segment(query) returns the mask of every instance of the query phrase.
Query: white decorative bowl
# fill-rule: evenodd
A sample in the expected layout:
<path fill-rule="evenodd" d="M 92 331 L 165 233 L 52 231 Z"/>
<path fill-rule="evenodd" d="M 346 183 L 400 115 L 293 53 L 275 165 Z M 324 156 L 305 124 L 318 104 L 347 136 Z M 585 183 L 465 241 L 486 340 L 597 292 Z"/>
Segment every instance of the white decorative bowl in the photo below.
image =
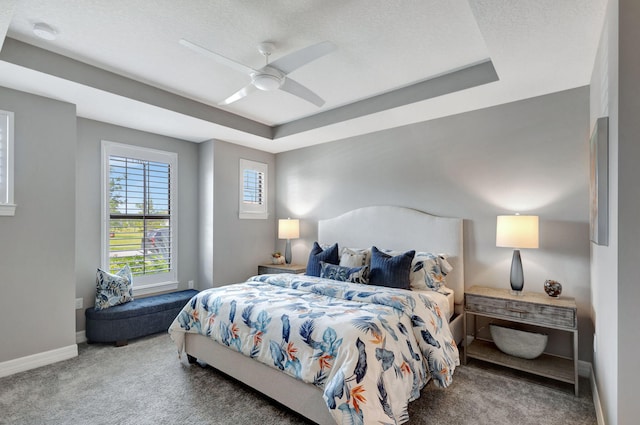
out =
<path fill-rule="evenodd" d="M 517 357 L 527 359 L 534 359 L 541 355 L 546 347 L 548 339 L 548 336 L 544 334 L 522 331 L 493 324 L 490 324 L 490 332 L 493 340 L 497 347 L 504 353 Z"/>

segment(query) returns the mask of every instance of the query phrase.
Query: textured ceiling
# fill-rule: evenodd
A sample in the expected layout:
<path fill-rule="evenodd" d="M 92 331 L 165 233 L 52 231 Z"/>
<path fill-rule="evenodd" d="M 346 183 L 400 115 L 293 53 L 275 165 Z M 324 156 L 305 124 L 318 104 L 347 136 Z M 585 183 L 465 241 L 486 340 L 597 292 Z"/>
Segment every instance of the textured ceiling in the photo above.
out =
<path fill-rule="evenodd" d="M 230 0 L 177 2 L 173 0 L 23 0 L 7 2 L 15 6 L 8 22 L 7 36 L 189 99 L 273 128 L 349 105 L 387 93 L 490 60 L 499 81 L 411 103 L 318 126 L 279 139 L 237 129 L 230 132 L 228 126 L 202 116 L 194 117 L 180 110 L 170 111 L 152 102 L 128 101 L 126 96 L 110 94 L 70 77 L 53 76 L 45 70 L 5 60 L 0 53 L 0 84 L 78 104 L 78 115 L 196 141 L 217 138 L 276 152 L 544 94 L 588 84 L 607 0 L 448 0 L 353 0 L 349 1 L 279 0 L 247 1 Z M 271 60 L 326 39 L 337 45 L 337 50 L 293 72 L 290 76 L 326 99 L 322 109 L 282 91 L 259 92 L 223 108 L 217 104 L 249 82 L 249 77 L 177 44 L 182 37 L 243 64 L 259 69 L 264 63 L 256 44 L 269 40 L 277 46 Z M 36 38 L 31 29 L 36 22 L 46 22 L 59 33 L 55 42 Z M 122 105 L 111 112 L 104 105 Z"/>

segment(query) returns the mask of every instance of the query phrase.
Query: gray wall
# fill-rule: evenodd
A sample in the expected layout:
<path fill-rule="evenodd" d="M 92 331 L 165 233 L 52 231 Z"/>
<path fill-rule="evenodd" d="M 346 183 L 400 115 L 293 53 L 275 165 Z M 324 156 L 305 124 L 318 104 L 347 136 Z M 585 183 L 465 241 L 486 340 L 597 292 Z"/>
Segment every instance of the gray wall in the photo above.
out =
<path fill-rule="evenodd" d="M 200 171 L 202 188 L 210 188 L 201 194 L 201 219 L 205 226 L 201 231 L 200 253 L 204 257 L 200 265 L 200 274 L 204 276 L 212 275 L 211 281 L 202 282 L 199 288 L 203 289 L 208 287 L 240 282 L 257 273 L 258 264 L 269 261 L 276 235 L 274 214 L 275 204 L 275 155 L 225 142 L 215 140 L 200 144 L 200 164 L 204 167 L 210 167 Z M 266 163 L 268 167 L 268 218 L 255 220 L 239 219 L 239 162 L 240 158 Z M 210 198 L 213 203 L 213 214 L 211 210 Z M 210 193 L 211 188 L 215 196 Z M 213 155 L 212 161 L 209 155 Z"/>
<path fill-rule="evenodd" d="M 170 151 L 178 153 L 179 187 L 178 203 L 179 289 L 186 289 L 188 280 L 194 280 L 197 289 L 241 281 L 256 273 L 258 264 L 268 261 L 274 248 L 275 232 L 275 155 L 223 142 L 213 141 L 197 144 L 77 117 L 74 105 L 6 89 L 0 87 L 0 109 L 14 111 L 16 119 L 15 198 L 18 207 L 15 217 L 0 217 L 0 239 L 9 243 L 0 244 L 0 320 L 0 335 L 13 343 L 0 345 L 0 362 L 76 344 L 76 332 L 85 330 L 84 310 L 75 310 L 74 298 L 83 298 L 84 309 L 94 304 L 95 292 L 95 270 L 100 265 L 101 165 L 101 139 Z M 269 167 L 269 218 L 265 220 L 238 220 L 239 158 L 265 162 Z M 40 315 L 24 314 L 27 308 L 31 311 L 46 311 L 47 321 Z M 20 318 L 21 325 L 16 327 L 14 318 Z"/>
<path fill-rule="evenodd" d="M 73 105 L 0 87 L 0 109 L 13 111 L 15 115 L 15 189 L 16 214 L 12 217 L 0 217 L 0 339 L 0 362 L 70 346 L 75 344 L 74 309 L 75 277 L 74 272 L 75 216 L 76 111 Z"/>
<path fill-rule="evenodd" d="M 187 289 L 187 282 L 191 280 L 198 281 L 198 191 L 199 186 L 198 161 L 198 145 L 181 140 L 139 131 L 91 120 L 78 118 L 77 145 L 77 170 L 76 221 L 76 297 L 83 298 L 85 308 L 93 306 L 95 297 L 95 275 L 101 261 L 101 141 L 106 140 L 178 153 L 178 271 L 179 289 Z M 84 310 L 77 310 L 76 315 L 76 327 L 78 331 L 85 330 Z"/>
<path fill-rule="evenodd" d="M 294 261 L 304 263 L 317 233 L 317 219 L 331 217 L 361 206 L 389 204 L 414 208 L 438 215 L 464 218 L 466 286 L 478 285 L 508 287 L 511 250 L 495 246 L 496 215 L 518 212 L 540 215 L 540 249 L 522 251 L 526 290 L 542 292 L 544 279 L 554 278 L 563 284 L 563 294 L 576 298 L 579 310 L 580 360 L 590 361 L 593 326 L 590 319 L 588 199 L 588 88 L 580 88 L 550 95 L 284 153 L 277 154 L 277 216 L 301 218 L 301 239 L 292 242 Z M 553 336 L 550 345 L 553 351 L 564 354 L 570 353 L 565 334 Z"/>
<path fill-rule="evenodd" d="M 618 96 L 618 14 L 617 1 L 609 1 L 608 8 L 590 85 L 590 129 L 599 117 L 609 116 L 609 242 L 607 246 L 591 244 L 591 258 L 592 318 L 595 325 L 596 340 L 594 344 L 593 366 L 604 417 L 607 424 L 623 424 L 622 416 L 618 422 L 618 396 L 619 344 L 629 338 L 619 337 L 619 314 L 618 303 L 619 291 L 618 284 L 618 214 Z M 638 373 L 634 373 L 635 366 L 623 371 L 638 380 Z M 638 414 L 629 418 L 636 418 Z"/>
<path fill-rule="evenodd" d="M 607 14 L 592 76 L 590 111 L 591 124 L 600 116 L 609 116 L 609 227 L 610 235 L 608 247 L 592 244 L 591 272 L 593 297 L 593 313 L 596 335 L 594 358 L 595 378 L 599 393 L 604 421 L 609 424 L 635 424 L 640 413 L 636 389 L 640 373 L 637 367 L 637 353 L 640 348 L 640 317 L 636 311 L 640 293 L 639 277 L 640 228 L 637 221 L 640 214 L 640 169 L 640 144 L 637 139 L 640 132 L 640 89 L 638 83 L 640 72 L 640 60 L 637 49 L 640 33 L 637 23 L 640 16 L 640 3 L 634 0 L 613 0 L 608 2 Z"/>
<path fill-rule="evenodd" d="M 214 180 L 213 176 L 214 164 L 214 141 L 212 140 L 198 144 L 199 170 L 199 232 L 198 242 L 199 246 L 198 259 L 198 275 L 199 289 L 209 288 L 213 286 L 213 243 L 214 239 L 213 235 L 214 221 Z"/>
<path fill-rule="evenodd" d="M 618 296 L 618 401 L 618 425 L 637 423 L 640 411 L 637 394 L 637 385 L 640 372 L 637 366 L 637 354 L 640 349 L 640 316 L 637 311 L 640 298 L 640 285 L 638 281 L 640 274 L 640 228 L 638 221 L 640 214 L 640 142 L 638 138 L 640 134 L 640 86 L 639 82 L 640 70 L 640 56 L 638 52 L 638 43 L 640 39 L 640 3 L 636 0 L 620 0 L 619 4 L 618 113 Z"/>

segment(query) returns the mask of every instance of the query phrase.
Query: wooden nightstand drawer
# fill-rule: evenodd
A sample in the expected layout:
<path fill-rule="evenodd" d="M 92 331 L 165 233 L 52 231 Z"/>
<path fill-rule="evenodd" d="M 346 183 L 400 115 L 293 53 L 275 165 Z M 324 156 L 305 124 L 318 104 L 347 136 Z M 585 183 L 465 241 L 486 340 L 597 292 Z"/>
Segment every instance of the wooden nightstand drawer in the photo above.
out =
<path fill-rule="evenodd" d="M 576 310 L 571 308 L 557 306 L 537 304 L 535 303 L 515 300 L 501 299 L 469 294 L 466 294 L 466 310 L 473 312 L 490 314 L 496 316 L 503 316 L 510 319 L 519 319 L 523 321 L 539 324 L 570 328 L 572 329 L 576 327 Z"/>
<path fill-rule="evenodd" d="M 280 264 L 282 265 L 270 264 L 264 264 L 258 266 L 258 274 L 278 274 L 282 273 L 301 274 L 306 272 L 306 266 L 290 264 L 291 265 Z"/>

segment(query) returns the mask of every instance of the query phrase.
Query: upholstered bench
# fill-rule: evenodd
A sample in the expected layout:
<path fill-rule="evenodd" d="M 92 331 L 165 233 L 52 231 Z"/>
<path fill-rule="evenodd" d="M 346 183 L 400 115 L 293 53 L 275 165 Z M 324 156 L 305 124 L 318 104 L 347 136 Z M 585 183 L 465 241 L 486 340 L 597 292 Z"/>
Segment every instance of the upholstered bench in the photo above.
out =
<path fill-rule="evenodd" d="M 137 298 L 130 302 L 100 310 L 96 310 L 92 307 L 85 310 L 86 324 L 86 336 L 89 343 L 98 342 L 114 342 L 116 346 L 127 345 L 128 340 L 160 332 L 167 331 L 172 322 L 186 304 L 198 291 L 192 289 L 142 298 Z"/>

